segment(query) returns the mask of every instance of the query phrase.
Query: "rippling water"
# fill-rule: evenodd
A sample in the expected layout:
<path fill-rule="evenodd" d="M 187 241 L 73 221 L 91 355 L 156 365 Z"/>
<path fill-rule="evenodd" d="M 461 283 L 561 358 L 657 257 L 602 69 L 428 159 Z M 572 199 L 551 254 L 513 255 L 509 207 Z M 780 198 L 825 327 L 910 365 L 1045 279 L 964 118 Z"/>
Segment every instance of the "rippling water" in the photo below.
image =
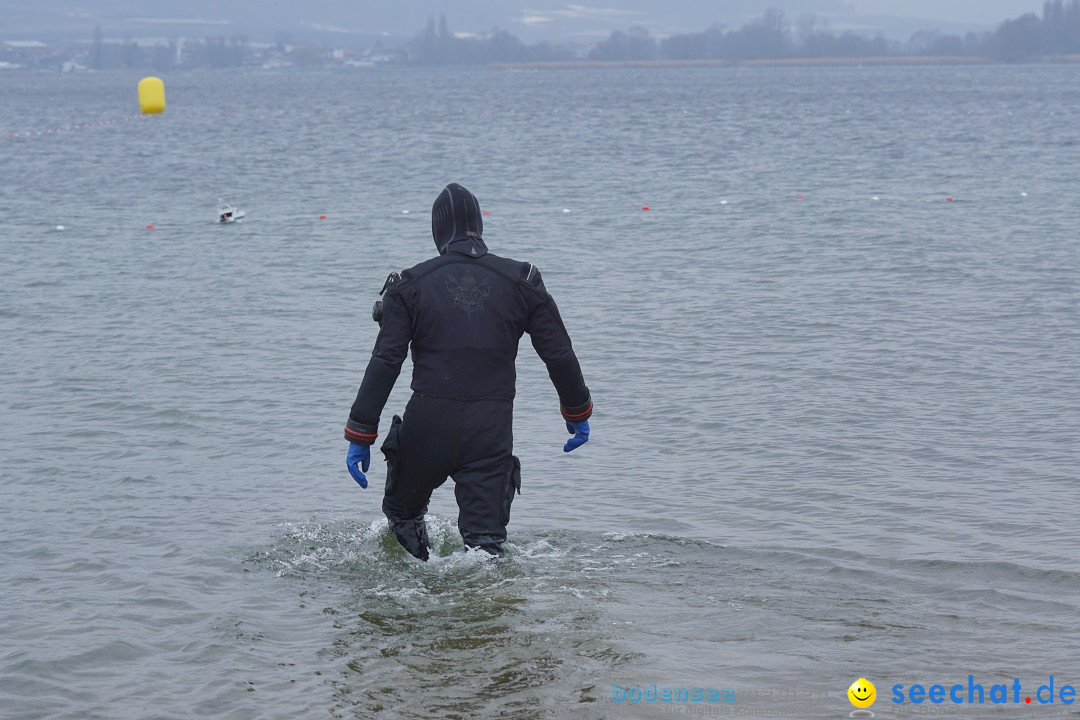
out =
<path fill-rule="evenodd" d="M 954 68 L 780 68 L 508 72 L 472 71 L 276 76 L 190 75 L 166 78 L 170 105 L 163 117 L 134 117 L 134 76 L 0 77 L 0 411 L 0 716 L 13 718 L 424 717 L 614 718 L 663 716 L 663 708 L 614 702 L 612 685 L 733 688 L 735 713 L 837 718 L 850 710 L 845 688 L 861 675 L 878 683 L 878 715 L 894 715 L 889 686 L 962 682 L 1080 683 L 1077 448 L 1080 443 L 1080 249 L 1076 235 L 1080 150 L 1078 66 Z M 384 529 L 377 486 L 361 492 L 346 474 L 340 429 L 376 335 L 367 312 L 385 275 L 430 256 L 430 201 L 451 180 L 479 195 L 492 251 L 537 263 L 560 304 L 597 403 L 591 443 L 569 456 L 547 373 L 524 346 L 514 435 L 525 482 L 513 513 L 509 559 L 492 564 L 460 550 L 452 494 L 444 487 L 431 506 L 439 556 L 426 566 L 409 560 Z M 249 212 L 243 225 L 213 224 L 219 196 Z M 400 412 L 409 393 L 403 379 L 386 410 Z"/>

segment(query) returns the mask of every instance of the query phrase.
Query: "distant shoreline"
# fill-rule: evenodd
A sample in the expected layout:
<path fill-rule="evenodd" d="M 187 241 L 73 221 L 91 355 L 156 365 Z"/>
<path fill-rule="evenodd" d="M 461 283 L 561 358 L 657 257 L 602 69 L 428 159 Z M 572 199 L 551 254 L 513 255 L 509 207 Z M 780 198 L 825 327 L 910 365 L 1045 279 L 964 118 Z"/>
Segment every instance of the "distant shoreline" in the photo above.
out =
<path fill-rule="evenodd" d="M 584 60 L 514 63 L 489 63 L 486 67 L 499 70 L 641 68 L 726 67 L 822 66 L 901 65 L 983 65 L 1001 63 L 988 58 L 969 56 L 872 56 L 866 57 L 782 58 L 768 58 L 736 61 L 718 60 L 591 61 Z M 1080 54 L 1048 57 L 1019 64 L 1080 63 Z"/>

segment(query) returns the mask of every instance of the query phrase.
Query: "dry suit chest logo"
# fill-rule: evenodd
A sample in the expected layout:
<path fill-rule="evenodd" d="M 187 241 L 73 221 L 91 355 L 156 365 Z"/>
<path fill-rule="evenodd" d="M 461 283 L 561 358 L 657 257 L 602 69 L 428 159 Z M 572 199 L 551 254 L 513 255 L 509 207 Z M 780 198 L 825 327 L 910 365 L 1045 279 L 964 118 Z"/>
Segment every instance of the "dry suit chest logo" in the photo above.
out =
<path fill-rule="evenodd" d="M 446 282 L 447 288 L 454 300 L 456 306 L 470 314 L 482 308 L 485 299 L 490 293 L 489 281 L 485 279 L 478 283 L 469 271 L 459 281 L 451 274 Z"/>

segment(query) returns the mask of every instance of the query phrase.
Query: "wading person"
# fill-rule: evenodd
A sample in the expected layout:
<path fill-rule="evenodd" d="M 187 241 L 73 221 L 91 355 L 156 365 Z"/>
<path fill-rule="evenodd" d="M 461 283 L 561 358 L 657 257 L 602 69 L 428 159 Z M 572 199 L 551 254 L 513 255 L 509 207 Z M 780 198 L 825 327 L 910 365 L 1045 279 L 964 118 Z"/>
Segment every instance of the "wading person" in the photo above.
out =
<path fill-rule="evenodd" d="M 489 253 L 482 237 L 483 225 L 478 199 L 462 186 L 451 183 L 440 194 L 432 207 L 432 232 L 439 255 L 387 280 L 380 305 L 372 312 L 382 325 L 344 432 L 350 443 L 346 462 L 351 476 L 366 489 L 371 446 L 377 439 L 380 416 L 411 345 L 413 363 L 412 394 L 402 419 L 395 416 L 381 446 L 388 467 L 382 508 L 397 539 L 414 557 L 428 560 L 428 540 L 424 516 L 433 490 L 452 477 L 459 511 L 458 527 L 466 546 L 501 556 L 514 493 L 520 491 L 520 463 L 513 455 L 512 419 L 516 377 L 515 361 L 521 336 L 527 332 L 554 385 L 570 437 L 563 449 L 568 453 L 588 441 L 592 401 L 569 337 L 555 303 L 534 266 Z"/>

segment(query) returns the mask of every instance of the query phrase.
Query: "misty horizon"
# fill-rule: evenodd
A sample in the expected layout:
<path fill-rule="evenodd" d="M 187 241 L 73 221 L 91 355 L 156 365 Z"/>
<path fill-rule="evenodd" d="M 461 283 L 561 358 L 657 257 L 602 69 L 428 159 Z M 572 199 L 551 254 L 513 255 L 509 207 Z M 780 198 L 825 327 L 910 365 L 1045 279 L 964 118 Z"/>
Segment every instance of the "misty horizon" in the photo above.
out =
<path fill-rule="evenodd" d="M 199 0 L 188 2 L 120 2 L 116 0 L 85 0 L 77 10 L 48 8 L 25 0 L 8 0 L 0 4 L 0 41 L 37 40 L 67 41 L 88 40 L 97 25 L 108 40 L 166 37 L 197 37 L 243 35 L 253 42 L 278 42 L 286 35 L 292 40 L 341 46 L 384 39 L 388 43 L 406 41 L 421 31 L 429 17 L 445 16 L 454 32 L 464 36 L 489 34 L 500 29 L 527 41 L 590 44 L 603 40 L 613 31 L 639 27 L 660 38 L 702 30 L 715 25 L 736 29 L 773 8 L 784 12 L 793 22 L 810 14 L 834 32 L 853 32 L 904 41 L 917 31 L 960 33 L 990 30 L 1002 22 L 1028 12 L 1041 13 L 1042 0 L 1004 0 L 937 2 L 915 0 L 900 5 L 882 0 L 734 0 L 719 7 L 705 0 L 674 0 L 664 4 L 642 0 L 586 5 L 538 0 L 509 0 L 496 6 L 471 0 L 408 0 L 390 5 L 379 3 L 350 3 L 343 0 L 314 0 L 299 6 L 291 3 L 238 0 L 225 4 Z"/>

